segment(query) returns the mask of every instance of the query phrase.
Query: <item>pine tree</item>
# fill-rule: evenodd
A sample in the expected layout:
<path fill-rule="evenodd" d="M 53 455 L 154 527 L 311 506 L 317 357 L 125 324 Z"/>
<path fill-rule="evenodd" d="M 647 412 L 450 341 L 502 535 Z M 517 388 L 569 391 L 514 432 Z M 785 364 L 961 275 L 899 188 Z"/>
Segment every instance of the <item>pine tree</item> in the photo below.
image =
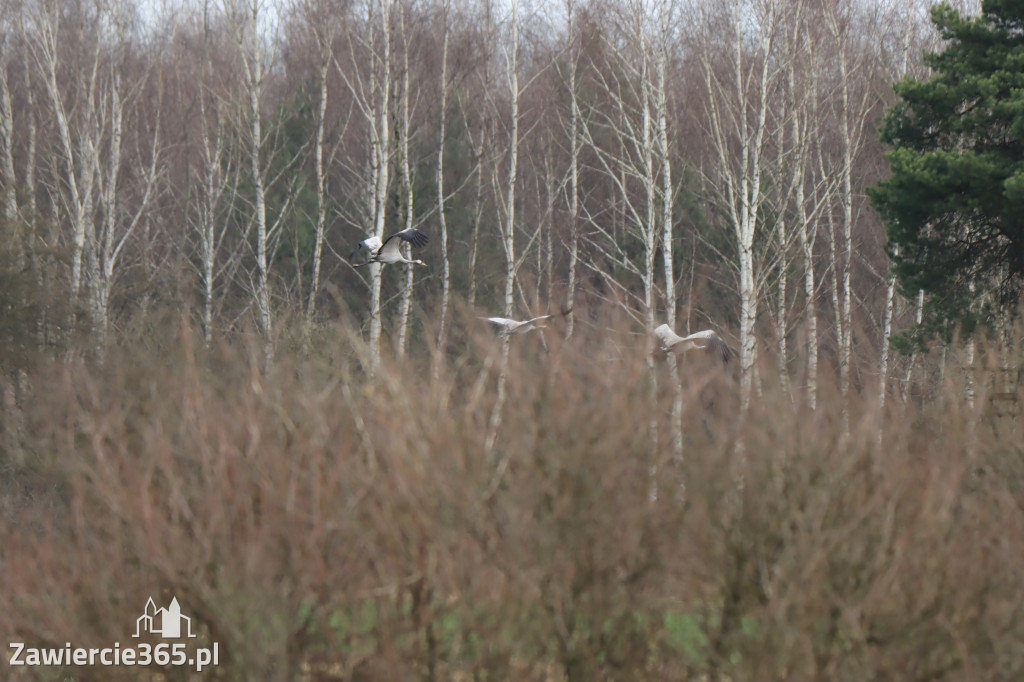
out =
<path fill-rule="evenodd" d="M 929 294 L 922 331 L 941 331 L 948 334 L 960 325 L 969 334 L 979 323 L 990 326 L 1017 307 L 1024 284 L 1024 0 L 984 0 L 981 16 L 966 18 L 945 3 L 932 9 L 932 20 L 947 42 L 944 50 L 924 56 L 933 73 L 925 79 L 908 76 L 894 85 L 900 100 L 887 113 L 881 131 L 882 141 L 893 147 L 886 153 L 893 175 L 868 190 L 888 229 L 890 257 L 905 294 L 914 295 L 920 288 Z"/>

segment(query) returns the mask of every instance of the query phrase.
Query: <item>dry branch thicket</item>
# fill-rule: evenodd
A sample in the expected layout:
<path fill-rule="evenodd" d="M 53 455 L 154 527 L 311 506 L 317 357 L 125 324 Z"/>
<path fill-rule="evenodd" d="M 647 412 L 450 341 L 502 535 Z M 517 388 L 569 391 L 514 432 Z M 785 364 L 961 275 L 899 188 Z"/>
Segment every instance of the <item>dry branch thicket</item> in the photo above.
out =
<path fill-rule="evenodd" d="M 1024 674 L 1024 445 L 1019 418 L 991 420 L 982 381 L 973 411 L 956 382 L 932 383 L 927 400 L 892 405 L 881 418 L 867 401 L 855 403 L 849 434 L 844 435 L 835 391 L 824 391 L 818 411 L 795 409 L 769 386 L 740 424 L 734 419 L 735 377 L 693 362 L 682 364 L 685 451 L 680 461 L 668 436 L 673 393 L 663 380 L 652 395 L 642 339 L 579 325 L 571 342 L 526 335 L 511 345 L 504 417 L 492 467 L 483 454 L 500 348 L 490 333 L 465 333 L 457 362 L 414 355 L 402 364 L 385 361 L 372 380 L 362 372 L 369 350 L 343 330 L 306 352 L 279 352 L 272 369 L 262 369 L 259 338 L 203 349 L 202 336 L 184 325 L 171 352 L 124 344 L 99 364 L 74 360 L 46 363 L 23 388 L 21 420 L 5 420 L 0 536 L 0 638 L 37 647 L 128 645 L 135 619 L 149 595 L 165 602 L 176 596 L 204 645 L 220 643 L 220 665 L 195 676 L 179 668 L 150 668 L 146 679 L 135 668 L 7 668 L 13 679 L 436 680 L 881 680 L 1012 680 Z M 452 329 L 470 330 L 475 321 L 463 315 Z M 876 440 L 878 419 L 885 419 L 884 448 Z"/>

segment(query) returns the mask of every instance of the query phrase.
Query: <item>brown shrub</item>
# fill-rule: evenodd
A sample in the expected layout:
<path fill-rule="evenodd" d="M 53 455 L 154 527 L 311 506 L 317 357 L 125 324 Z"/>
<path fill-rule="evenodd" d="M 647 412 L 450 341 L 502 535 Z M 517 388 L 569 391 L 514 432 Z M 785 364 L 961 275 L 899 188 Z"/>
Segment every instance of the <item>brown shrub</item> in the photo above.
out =
<path fill-rule="evenodd" d="M 1020 474 L 1024 440 L 995 429 L 962 404 L 957 386 L 940 387 L 945 403 L 893 407 L 879 448 L 875 413 L 865 401 L 847 434 L 830 399 L 812 414 L 766 393 L 739 425 L 730 409 L 730 379 L 684 366 L 684 457 L 676 459 L 669 434 L 671 392 L 663 365 L 653 392 L 641 339 L 584 333 L 563 344 L 555 333 L 513 339 L 501 430 L 490 458 L 484 451 L 500 345 L 488 334 L 470 335 L 457 357 L 387 362 L 372 379 L 358 367 L 364 350 L 339 328 L 334 347 L 281 357 L 267 370 L 244 345 L 201 352 L 187 328 L 173 353 L 119 349 L 98 366 L 69 361 L 34 375 L 24 406 L 25 464 L 5 468 L 0 531 L 0 635 L 31 647 L 133 647 L 134 620 L 150 596 L 161 606 L 176 596 L 198 635 L 195 646 L 219 645 L 221 664 L 198 675 L 173 666 L 148 668 L 154 679 L 307 680 L 504 679 L 939 680 L 1018 679 L 1024 671 L 1024 526 Z M 9 672 L 39 679 L 140 679 L 137 668 L 11 668 Z"/>

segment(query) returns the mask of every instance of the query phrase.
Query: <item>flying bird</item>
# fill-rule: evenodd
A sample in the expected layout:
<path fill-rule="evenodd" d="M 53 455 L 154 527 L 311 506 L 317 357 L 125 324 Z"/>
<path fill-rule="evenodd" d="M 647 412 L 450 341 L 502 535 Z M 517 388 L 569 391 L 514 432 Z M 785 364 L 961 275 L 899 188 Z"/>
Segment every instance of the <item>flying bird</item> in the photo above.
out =
<path fill-rule="evenodd" d="M 713 330 L 706 330 L 694 333 L 684 337 L 677 335 L 667 324 L 663 324 L 654 329 L 653 334 L 661 342 L 661 350 L 666 353 L 685 352 L 694 349 L 703 350 L 723 363 L 728 363 L 732 355 L 731 351 L 723 339 Z"/>
<path fill-rule="evenodd" d="M 372 236 L 360 242 L 347 259 L 351 262 L 358 252 L 365 249 L 370 255 L 369 259 L 363 263 L 353 264 L 353 267 L 359 267 L 372 263 L 401 263 L 427 265 L 422 260 L 406 258 L 399 249 L 403 241 L 408 242 L 413 247 L 423 247 L 428 241 L 427 235 L 414 228 L 410 227 L 390 235 L 382 242 L 378 236 Z"/>
<path fill-rule="evenodd" d="M 491 322 L 499 328 L 498 336 L 521 334 L 525 333 L 534 329 L 540 329 L 545 328 L 545 325 L 539 325 L 538 322 L 560 316 L 565 316 L 572 312 L 571 308 L 560 313 L 543 315 L 522 321 L 499 317 L 495 317 L 479 318 Z"/>

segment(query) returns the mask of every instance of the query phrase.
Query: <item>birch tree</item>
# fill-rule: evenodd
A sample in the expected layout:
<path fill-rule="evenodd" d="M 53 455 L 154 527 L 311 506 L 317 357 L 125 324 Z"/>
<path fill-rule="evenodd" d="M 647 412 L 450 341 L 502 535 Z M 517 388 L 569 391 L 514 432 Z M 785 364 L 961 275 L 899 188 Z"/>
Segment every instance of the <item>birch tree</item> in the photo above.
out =
<path fill-rule="evenodd" d="M 327 180 L 326 167 L 333 158 L 324 159 L 327 148 L 327 119 L 329 91 L 328 87 L 334 55 L 334 44 L 337 34 L 337 24 L 323 3 L 311 0 L 300 5 L 309 31 L 315 39 L 318 59 L 317 81 L 318 87 L 318 96 L 315 139 L 313 151 L 314 159 L 314 178 L 317 201 L 314 248 L 309 296 L 306 307 L 307 330 L 313 322 L 316 312 L 317 299 L 319 295 L 327 210 Z"/>
<path fill-rule="evenodd" d="M 71 47 L 64 43 L 62 3 L 41 1 L 33 6 L 33 55 L 39 70 L 57 132 L 60 157 L 60 186 L 51 186 L 49 190 L 57 206 L 66 205 L 71 229 L 71 264 L 70 295 L 72 300 L 77 300 L 83 288 L 83 267 L 87 244 L 93 244 L 95 237 L 94 212 L 94 187 L 96 179 L 100 139 L 97 105 L 101 63 L 101 35 L 103 22 L 98 9 L 95 15 L 82 14 L 81 21 L 91 24 L 83 27 L 78 37 L 92 36 L 94 42 L 77 44 L 82 61 L 71 66 L 63 64 L 62 51 Z M 63 69 L 78 66 L 77 72 L 72 77 L 64 78 Z M 67 81 L 67 88 L 75 90 L 73 95 L 62 87 L 62 81 Z M 61 185 L 66 193 L 66 199 L 60 200 Z M 68 104 L 69 99 L 77 103 L 73 109 Z"/>
<path fill-rule="evenodd" d="M 789 208 L 796 192 L 796 185 L 803 181 L 798 150 L 800 135 L 798 106 L 796 90 L 796 60 L 792 58 L 798 49 L 799 41 L 796 37 L 804 28 L 801 24 L 803 2 L 792 3 L 781 24 L 780 49 L 790 64 L 783 87 L 785 92 L 779 103 L 780 119 L 792 121 L 792 126 L 781 125 L 774 130 L 778 136 L 775 142 L 776 161 L 773 171 L 781 192 L 774 210 L 775 219 L 774 236 L 776 255 L 776 295 L 774 320 L 776 343 L 776 367 L 782 392 L 792 401 L 789 378 L 788 317 L 788 279 L 790 263 L 790 240 Z"/>
<path fill-rule="evenodd" d="M 658 5 L 658 11 L 655 16 L 657 41 L 653 49 L 655 66 L 654 83 L 654 99 L 658 133 L 655 148 L 660 160 L 661 190 L 662 254 L 663 258 L 665 302 L 667 323 L 675 330 L 677 306 L 675 286 L 676 282 L 673 259 L 674 227 L 674 192 L 668 126 L 668 96 L 667 77 L 670 45 L 673 41 L 675 3 L 663 2 Z M 676 456 L 681 458 L 683 454 L 682 416 L 683 410 L 683 388 L 680 382 L 676 355 L 671 352 L 668 356 L 669 374 L 673 389 L 672 428 L 673 443 Z"/>
<path fill-rule="evenodd" d="M 205 344 L 211 343 L 214 324 L 215 288 L 219 274 L 227 269 L 229 264 L 220 260 L 226 236 L 226 215 L 231 212 L 238 189 L 238 171 L 228 150 L 228 128 L 217 111 L 209 112 L 208 95 L 200 91 L 198 98 L 200 113 L 200 158 L 195 171 L 193 198 L 187 220 L 195 233 L 198 245 L 199 275 L 202 294 L 202 320 Z M 222 203 L 226 200 L 227 206 L 222 209 Z"/>
<path fill-rule="evenodd" d="M 14 113 L 8 80 L 8 73 L 10 66 L 10 55 L 12 50 L 11 27 L 7 24 L 13 20 L 6 14 L 0 17 L 0 55 L 0 147 L 0 170 L 3 176 L 3 190 L 0 199 L 3 203 L 4 217 L 7 226 L 16 230 L 13 236 L 14 261 L 17 267 L 24 267 L 25 251 L 21 235 L 20 218 L 21 212 L 19 208 L 16 189 L 18 182 L 14 160 Z"/>
<path fill-rule="evenodd" d="M 447 324 L 450 302 L 450 286 L 451 282 L 444 177 L 444 164 L 447 126 L 446 128 L 449 87 L 448 76 L 449 22 L 450 0 L 442 0 L 442 41 L 440 74 L 438 148 L 435 170 L 436 178 L 436 197 L 441 246 L 442 268 L 442 289 L 441 306 L 437 342 L 437 347 L 443 356 L 447 343 Z"/>
<path fill-rule="evenodd" d="M 479 237 L 483 214 L 485 208 L 484 185 L 484 167 L 485 151 L 488 147 L 489 137 L 486 121 L 480 130 L 478 139 L 474 141 L 471 129 L 466 133 L 473 151 L 474 197 L 472 207 L 472 225 L 468 263 L 468 269 L 469 289 L 467 299 L 468 305 L 471 309 L 475 307 L 477 290 L 477 263 L 479 248 Z"/>
<path fill-rule="evenodd" d="M 828 4 L 823 10 L 823 19 L 833 41 L 833 49 L 838 69 L 837 98 L 833 98 L 834 116 L 839 132 L 840 150 L 837 170 L 839 179 L 838 197 L 839 201 L 838 234 L 834 226 L 830 233 L 833 238 L 834 268 L 836 272 L 834 289 L 837 306 L 837 330 L 839 377 L 844 425 L 849 420 L 848 397 L 850 388 L 853 323 L 853 295 L 851 278 L 854 258 L 853 242 L 855 193 L 853 181 L 855 162 L 863 146 L 865 128 L 874 105 L 871 88 L 865 86 L 869 79 L 867 55 L 859 48 L 856 31 L 873 32 L 879 28 L 871 16 L 863 16 L 864 25 L 856 26 L 857 5 L 847 0 Z"/>
<path fill-rule="evenodd" d="M 373 56 L 370 74 L 369 106 L 366 110 L 371 119 L 371 157 L 373 189 L 373 235 L 383 240 L 385 224 L 387 195 L 390 184 L 391 144 L 391 123 L 390 100 L 392 67 L 391 44 L 391 0 L 380 0 L 380 28 L 382 43 L 378 53 L 374 40 L 374 16 L 371 8 L 370 27 L 370 44 Z M 381 313 L 381 264 L 369 265 L 371 278 L 371 302 L 370 347 L 374 362 L 379 362 L 381 332 L 382 328 Z"/>
<path fill-rule="evenodd" d="M 610 225 L 589 215 L 585 218 L 592 233 L 589 242 L 592 253 L 586 264 L 604 279 L 630 316 L 642 325 L 648 337 L 656 325 L 657 289 L 657 251 L 665 235 L 659 230 L 659 199 L 661 188 L 656 172 L 657 132 L 655 93 L 656 70 L 652 66 L 651 51 L 643 2 L 637 1 L 627 7 L 622 21 L 623 35 L 610 38 L 623 41 L 625 49 L 609 49 L 613 56 L 609 64 L 596 64 L 594 71 L 605 107 L 588 110 L 580 130 L 583 142 L 594 152 L 600 169 L 613 188 L 617 210 L 623 217 L 621 234 L 616 223 Z M 630 275 L 639 286 L 639 294 L 631 282 L 611 274 L 616 268 Z M 626 241 L 639 242 L 638 250 Z"/>
<path fill-rule="evenodd" d="M 806 114 L 802 117 L 798 106 L 792 122 L 797 158 L 794 164 L 796 176 L 794 180 L 795 193 L 794 202 L 798 239 L 802 261 L 806 333 L 806 404 L 812 411 L 817 409 L 819 342 L 817 301 L 818 291 L 814 252 L 817 231 L 813 221 L 824 201 L 818 201 L 810 211 L 807 202 L 828 195 L 828 190 L 819 186 L 808 198 L 804 177 L 810 170 L 813 157 L 811 148 L 819 120 L 817 107 L 818 85 L 814 66 L 818 53 L 815 43 L 811 42 L 807 61 L 812 64 L 807 85 L 808 98 Z"/>
<path fill-rule="evenodd" d="M 714 162 L 707 175 L 732 226 L 736 240 L 739 272 L 740 324 L 741 409 L 745 412 L 750 402 L 757 352 L 756 330 L 759 296 L 754 247 L 756 237 L 764 228 L 761 210 L 765 200 L 762 181 L 771 158 L 767 148 L 777 122 L 770 116 L 774 92 L 785 75 L 786 63 L 775 50 L 784 3 L 779 0 L 730 0 L 721 4 L 719 13 L 705 15 L 700 25 L 704 34 L 699 37 L 701 66 L 707 94 L 707 117 Z M 730 54 L 721 54 L 715 39 L 719 39 Z M 719 24 L 721 29 L 709 30 L 712 24 Z"/>
<path fill-rule="evenodd" d="M 351 64 L 358 66 L 351 69 L 344 68 L 339 61 L 335 61 L 337 73 L 344 81 L 365 121 L 369 148 L 368 159 L 369 172 L 364 182 L 367 214 L 370 222 L 369 235 L 382 239 L 384 234 L 388 194 L 391 183 L 392 143 L 392 120 L 391 99 L 393 64 L 391 45 L 392 19 L 392 0 L 370 0 L 366 5 L 365 30 L 359 33 L 351 30 L 348 34 Z M 369 349 L 373 371 L 379 363 L 382 327 L 381 310 L 382 273 L 380 264 L 374 263 L 367 266 L 370 275 L 369 290 L 370 298 Z"/>
<path fill-rule="evenodd" d="M 0 134 L 3 147 L 3 188 L 4 214 L 9 225 L 16 225 L 14 232 L 15 245 L 14 262 L 17 268 L 29 267 L 34 274 L 38 288 L 43 291 L 48 285 L 44 268 L 44 253 L 56 244 L 55 228 L 51 225 L 49 238 L 44 238 L 36 231 L 39 221 L 36 192 L 38 121 L 36 83 L 38 79 L 26 26 L 26 11 L 9 5 L 0 20 L 4 22 L 4 36 L 0 45 Z M 20 61 L 23 106 L 17 112 L 12 100 L 12 80 L 17 78 L 15 60 Z M 45 308 L 36 323 L 36 341 L 40 350 L 46 342 L 47 312 Z M 16 145 L 22 150 L 20 174 L 15 159 Z"/>
<path fill-rule="evenodd" d="M 816 409 L 818 381 L 818 327 L 817 294 L 820 287 L 816 277 L 814 246 L 817 233 L 816 222 L 835 191 L 835 182 L 829 173 L 814 174 L 813 147 L 822 134 L 818 111 L 820 97 L 818 72 L 823 66 L 819 60 L 822 54 L 820 32 L 815 25 L 817 16 L 809 2 L 796 2 L 788 4 L 780 29 L 781 39 L 779 49 L 786 67 L 778 105 L 778 125 L 774 127 L 776 154 L 772 185 L 778 189 L 772 198 L 776 223 L 774 228 L 776 285 L 775 333 L 777 341 L 776 357 L 781 388 L 795 401 L 790 391 L 788 338 L 791 312 L 788 296 L 788 274 L 794 258 L 790 250 L 796 245 L 795 259 L 801 262 L 804 305 L 803 316 L 806 331 L 804 400 L 810 409 Z"/>
<path fill-rule="evenodd" d="M 565 310 L 574 309 L 580 237 L 579 226 L 579 164 L 581 144 L 579 95 L 577 87 L 580 53 L 578 30 L 576 22 L 576 9 L 574 0 L 565 0 L 565 9 L 567 25 L 567 73 L 570 104 L 570 114 L 567 133 L 570 141 L 568 199 L 569 247 L 569 258 Z M 566 332 L 566 340 L 570 339 L 574 332 L 575 315 L 569 314 Z"/>
<path fill-rule="evenodd" d="M 506 47 L 506 74 L 510 96 L 509 133 L 507 171 L 502 214 L 497 222 L 500 232 L 506 267 L 504 286 L 504 316 L 511 319 L 513 310 L 517 263 L 515 247 L 516 203 L 516 191 L 518 175 L 519 131 L 520 116 L 519 103 L 521 93 L 519 82 L 519 0 L 511 0 L 510 17 L 510 37 Z M 489 422 L 489 428 L 485 444 L 485 451 L 490 458 L 501 421 L 501 412 L 504 405 L 509 354 L 510 335 L 504 335 L 502 339 L 502 354 L 497 387 L 496 400 Z"/>
<path fill-rule="evenodd" d="M 195 85 L 195 99 L 198 112 L 198 155 L 189 168 L 190 201 L 186 211 L 186 220 L 193 233 L 197 249 L 197 268 L 202 300 L 201 316 L 205 343 L 209 345 L 213 338 L 217 281 L 230 278 L 238 264 L 237 250 L 225 255 L 229 216 L 234 213 L 241 171 L 231 150 L 232 134 L 227 92 L 219 91 L 215 85 L 223 74 L 218 73 L 215 60 L 211 54 L 212 31 L 209 2 L 203 2 L 201 22 L 202 39 Z"/>
<path fill-rule="evenodd" d="M 123 146 L 127 111 L 141 96 L 144 80 L 139 80 L 125 88 L 120 73 L 113 72 L 104 89 L 102 106 L 108 113 L 109 120 L 106 126 L 106 166 L 98 176 L 98 207 L 101 216 L 97 226 L 97 244 L 90 250 L 91 296 L 92 317 L 100 339 L 105 339 L 109 325 L 109 305 L 116 269 L 129 239 L 144 220 L 161 175 L 162 151 L 159 112 L 152 122 L 145 148 L 136 148 L 133 155 L 127 156 Z M 129 204 L 122 196 L 125 180 L 120 176 L 122 167 L 138 168 L 138 198 Z"/>
<path fill-rule="evenodd" d="M 516 280 L 515 228 L 516 224 L 516 192 L 518 176 L 519 132 L 520 115 L 519 106 L 520 95 L 519 76 L 519 0 L 512 0 L 510 25 L 511 37 L 506 49 L 507 78 L 510 97 L 508 160 L 508 169 L 502 220 L 497 221 L 500 229 L 506 266 L 504 285 L 504 316 L 511 317 L 514 305 L 514 288 Z M 507 358 L 508 336 L 503 342 L 503 357 Z"/>
<path fill-rule="evenodd" d="M 100 350 L 108 328 L 111 289 L 126 245 L 144 218 L 159 178 L 161 144 L 158 115 L 143 116 L 140 100 L 151 71 L 145 63 L 129 71 L 132 51 L 131 6 L 111 2 L 82 6 L 76 20 L 84 23 L 73 37 L 64 23 L 64 7 L 42 3 L 35 7 L 34 55 L 49 99 L 62 157 L 61 178 L 49 187 L 56 204 L 67 206 L 72 238 L 71 297 L 76 300 L 84 289 L 88 295 L 90 317 Z M 125 192 L 129 181 L 120 173 L 125 166 L 138 168 L 131 193 Z M 132 155 L 125 147 L 125 134 L 131 128 Z M 138 135 L 144 121 L 153 127 L 142 131 L 143 142 Z"/>
<path fill-rule="evenodd" d="M 593 151 L 604 177 L 610 182 L 621 226 L 586 216 L 590 230 L 588 266 L 603 277 L 624 309 L 644 330 L 647 369 L 652 400 L 656 401 L 659 371 L 655 362 L 653 332 L 657 322 L 658 298 L 658 248 L 662 250 L 661 272 L 664 279 L 664 307 L 668 323 L 674 326 L 676 316 L 675 277 L 673 261 L 673 186 L 669 142 L 667 73 L 674 3 L 650 5 L 638 0 L 623 6 L 620 34 L 609 35 L 611 63 L 595 65 L 594 75 L 601 90 L 603 106 L 587 112 L 577 123 L 583 140 Z M 682 456 L 682 389 L 674 356 L 667 361 L 673 394 L 671 436 L 676 457 Z M 652 414 L 648 428 L 652 441 L 658 441 L 658 415 Z M 651 462 L 651 497 L 656 497 L 657 462 Z M 642 294 L 637 293 L 631 282 L 611 274 L 617 269 L 639 284 Z"/>
<path fill-rule="evenodd" d="M 268 50 L 268 38 L 264 31 L 269 20 L 268 11 L 263 0 L 225 0 L 225 15 L 233 29 L 242 73 L 243 119 L 246 125 L 246 154 L 251 173 L 254 229 L 256 242 L 255 255 L 256 276 L 252 286 L 258 326 L 264 338 L 264 349 L 268 361 L 272 361 L 274 354 L 273 329 L 269 275 L 271 239 L 280 225 L 283 212 L 272 225 L 267 218 L 267 173 L 264 160 L 266 154 L 262 105 L 268 75 L 273 56 Z"/>
<path fill-rule="evenodd" d="M 411 86 L 409 53 L 410 37 L 406 29 L 408 7 L 400 7 L 399 14 L 402 77 L 401 75 L 398 122 L 399 126 L 399 163 L 402 193 L 404 201 L 403 211 L 404 219 L 403 229 L 412 228 L 414 223 L 414 195 L 410 161 L 410 150 L 409 141 L 412 134 L 412 126 L 410 102 L 411 98 Z M 397 349 L 397 355 L 402 358 L 405 354 L 411 306 L 415 278 L 415 272 L 413 264 L 405 264 L 405 284 L 401 295 Z M 407 249 L 407 245 L 402 246 Z"/>

